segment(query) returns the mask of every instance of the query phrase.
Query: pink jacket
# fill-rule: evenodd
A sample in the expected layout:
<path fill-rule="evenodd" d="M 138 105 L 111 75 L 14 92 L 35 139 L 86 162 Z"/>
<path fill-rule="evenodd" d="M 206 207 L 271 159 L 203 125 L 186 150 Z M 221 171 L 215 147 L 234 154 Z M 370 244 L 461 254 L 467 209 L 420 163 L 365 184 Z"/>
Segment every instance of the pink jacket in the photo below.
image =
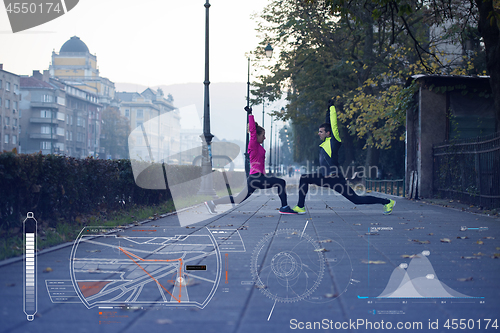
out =
<path fill-rule="evenodd" d="M 265 156 L 266 150 L 262 146 L 262 145 L 258 143 L 257 139 L 257 135 L 255 121 L 253 115 L 249 115 L 249 124 L 250 138 L 248 146 L 248 150 L 250 162 L 250 174 L 260 173 L 265 174 Z"/>

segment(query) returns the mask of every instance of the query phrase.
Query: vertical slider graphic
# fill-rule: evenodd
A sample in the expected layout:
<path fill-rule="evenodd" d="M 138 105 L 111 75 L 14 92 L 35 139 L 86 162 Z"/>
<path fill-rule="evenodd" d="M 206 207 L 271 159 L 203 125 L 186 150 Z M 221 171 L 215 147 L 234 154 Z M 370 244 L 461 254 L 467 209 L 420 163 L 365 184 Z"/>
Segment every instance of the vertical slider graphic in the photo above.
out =
<path fill-rule="evenodd" d="M 37 310 L 37 297 L 36 274 L 36 241 L 37 223 L 32 212 L 28 212 L 27 217 L 23 223 L 24 247 L 24 266 L 23 264 L 24 272 L 24 285 L 23 294 L 24 298 L 23 307 L 28 321 L 33 321 Z"/>

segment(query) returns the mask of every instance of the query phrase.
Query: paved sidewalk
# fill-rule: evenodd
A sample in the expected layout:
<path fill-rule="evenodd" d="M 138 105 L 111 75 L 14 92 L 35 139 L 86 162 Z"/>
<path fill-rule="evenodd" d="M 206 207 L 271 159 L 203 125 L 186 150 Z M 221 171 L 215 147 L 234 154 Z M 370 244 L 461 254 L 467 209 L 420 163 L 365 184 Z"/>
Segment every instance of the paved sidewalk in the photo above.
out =
<path fill-rule="evenodd" d="M 23 312 L 23 260 L 0 266 L 0 332 L 239 332 L 281 332 L 315 328 L 320 331 L 365 332 L 398 329 L 417 332 L 448 332 L 460 329 L 471 332 L 496 331 L 494 325 L 500 325 L 500 259 L 493 258 L 500 250 L 500 224 L 498 219 L 394 197 L 397 203 L 392 215 L 385 216 L 381 205 L 354 205 L 342 197 L 325 190 L 311 188 L 306 204 L 307 215 L 278 215 L 279 198 L 269 192 L 252 195 L 247 201 L 218 215 L 209 215 L 202 204 L 179 214 L 205 217 L 205 221 L 179 228 L 179 217 L 175 215 L 124 230 L 112 236 L 90 238 L 75 248 L 67 247 L 37 256 L 37 313 L 30 323 Z M 297 201 L 296 188 L 289 189 L 289 202 L 293 206 Z M 76 297 L 71 278 L 79 289 L 80 298 Z M 489 228 L 478 232 L 479 227 Z"/>

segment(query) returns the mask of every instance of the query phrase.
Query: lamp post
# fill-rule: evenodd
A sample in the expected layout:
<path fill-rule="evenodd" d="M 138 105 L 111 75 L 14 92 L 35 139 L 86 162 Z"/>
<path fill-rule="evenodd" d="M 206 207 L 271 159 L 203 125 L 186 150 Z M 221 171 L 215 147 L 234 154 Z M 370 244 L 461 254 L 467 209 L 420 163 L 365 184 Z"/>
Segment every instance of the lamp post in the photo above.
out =
<path fill-rule="evenodd" d="M 209 83 L 210 85 L 209 76 L 209 10 L 210 4 L 207 0 L 204 6 L 206 10 L 205 45 L 205 78 L 204 83 L 205 87 L 204 92 L 204 111 L 203 134 L 199 137 L 204 138 L 202 148 L 202 174 L 201 187 L 198 194 L 203 195 L 209 195 L 216 196 L 216 192 L 213 188 L 212 170 L 211 151 L 211 143 L 213 136 L 210 132 L 210 116 L 209 93 Z"/>
<path fill-rule="evenodd" d="M 271 127 L 270 140 L 270 144 L 269 161 L 269 174 L 272 174 L 272 133 L 273 123 L 273 119 L 271 116 Z"/>
<path fill-rule="evenodd" d="M 245 170 L 247 178 L 249 176 L 250 166 L 249 153 L 248 155 L 249 134 L 248 132 L 249 116 L 247 112 L 246 127 L 246 138 L 245 161 Z M 251 106 L 250 105 L 250 96 L 249 98 L 250 90 L 250 55 L 248 58 L 248 64 L 247 87 L 247 107 Z M 266 57 L 267 58 L 271 58 L 272 56 L 273 50 L 272 46 L 268 43 L 268 44 L 264 49 Z M 263 107 L 263 119 L 262 128 L 264 125 L 264 105 Z M 264 100 L 263 103 L 264 104 Z"/>
<path fill-rule="evenodd" d="M 277 137 L 278 128 L 277 130 L 277 124 L 275 124 L 275 173 L 277 173 L 278 161 L 278 157 L 277 152 L 278 154 L 277 145 L 278 142 Z"/>

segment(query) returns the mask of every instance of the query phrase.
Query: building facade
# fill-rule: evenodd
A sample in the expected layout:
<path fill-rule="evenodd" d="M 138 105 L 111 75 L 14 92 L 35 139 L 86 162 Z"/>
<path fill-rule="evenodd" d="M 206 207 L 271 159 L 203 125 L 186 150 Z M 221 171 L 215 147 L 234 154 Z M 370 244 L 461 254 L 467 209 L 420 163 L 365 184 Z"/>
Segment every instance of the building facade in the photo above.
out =
<path fill-rule="evenodd" d="M 61 46 L 60 53 L 52 52 L 52 62 L 49 68 L 50 76 L 58 79 L 78 88 L 97 95 L 99 103 L 103 105 L 109 105 L 114 98 L 115 90 L 115 85 L 110 80 L 99 75 L 99 70 L 97 66 L 97 57 L 91 54 L 86 44 L 77 36 L 73 36 Z"/>
<path fill-rule="evenodd" d="M 169 157 L 180 151 L 180 118 L 178 112 L 173 105 L 173 99 L 170 94 L 166 99 L 161 89 L 155 90 L 149 88 L 141 93 L 117 92 L 115 96 L 119 101 L 121 115 L 129 119 L 130 127 L 132 131 L 128 141 L 130 158 L 140 160 L 151 160 L 168 162 Z"/>
<path fill-rule="evenodd" d="M 19 120 L 20 116 L 19 112 L 20 94 L 20 76 L 9 72 L 3 69 L 3 64 L 0 64 L 0 152 L 13 150 L 15 147 L 19 152 L 19 135 L 21 128 Z"/>
<path fill-rule="evenodd" d="M 89 156 L 97 157 L 100 150 L 99 144 L 100 130 L 100 111 L 102 107 L 98 102 L 98 96 L 87 91 L 78 88 L 56 79 L 50 78 L 47 70 L 42 74 L 38 71 L 34 71 L 31 77 L 21 77 L 21 100 L 20 104 L 22 113 L 21 122 L 22 129 L 21 145 L 23 153 L 61 154 L 74 157 L 83 158 Z"/>

